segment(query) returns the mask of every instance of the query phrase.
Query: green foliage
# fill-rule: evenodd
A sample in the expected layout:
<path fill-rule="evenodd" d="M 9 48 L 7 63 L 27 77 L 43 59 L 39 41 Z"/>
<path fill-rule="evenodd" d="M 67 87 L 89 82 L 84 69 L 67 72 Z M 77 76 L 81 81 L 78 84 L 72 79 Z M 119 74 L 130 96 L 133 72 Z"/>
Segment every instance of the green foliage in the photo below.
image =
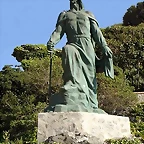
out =
<path fill-rule="evenodd" d="M 112 140 L 108 140 L 104 142 L 107 144 L 142 144 L 140 140 L 141 139 L 135 138 L 131 139 L 123 138 L 124 139 Z"/>
<path fill-rule="evenodd" d="M 38 102 L 36 99 L 36 90 L 35 92 L 30 90 L 31 85 L 27 82 L 27 78 L 23 71 L 22 71 L 18 68 L 12 68 L 7 66 L 7 67 L 2 68 L 4 69 L 0 72 L 0 141 L 4 141 L 2 135 L 3 135 L 2 131 L 9 131 L 9 134 L 10 140 L 18 139 L 22 138 L 24 142 L 31 141 L 29 142 L 34 143 L 36 142 L 37 128 L 37 114 L 44 109 L 45 105 L 45 103 Z"/>
<path fill-rule="evenodd" d="M 136 6 L 132 5 L 131 7 L 127 9 L 127 11 L 124 16 L 123 19 L 123 25 L 128 26 L 128 25 L 135 26 L 139 25 L 140 23 L 144 23 L 144 1 L 142 2 L 137 3 L 137 5 Z"/>
<path fill-rule="evenodd" d="M 47 47 L 46 46 L 42 44 L 40 45 L 41 44 L 37 45 L 28 44 L 24 45 L 18 46 L 15 48 L 14 49 L 12 56 L 14 56 L 18 62 L 22 62 L 22 60 L 29 60 L 37 58 L 39 58 L 39 59 L 47 57 L 48 55 Z M 55 54 L 58 56 L 61 56 L 60 52 L 58 51 L 60 50 L 55 50 Z"/>
<path fill-rule="evenodd" d="M 141 138 L 144 143 L 144 103 L 140 103 L 142 104 L 139 104 L 133 107 L 130 112 L 129 115 L 129 116 L 131 120 L 131 128 L 133 135 L 135 135 L 137 137 L 141 137 Z"/>
<path fill-rule="evenodd" d="M 28 60 L 22 60 L 22 64 L 25 69 L 26 69 L 24 73 L 25 73 L 28 80 L 27 81 L 31 87 L 32 92 L 34 88 L 35 91 L 37 91 L 37 101 L 42 101 L 43 98 L 43 101 L 47 101 L 48 100 L 49 82 L 49 76 L 50 68 L 49 70 L 50 61 L 49 57 L 46 57 L 42 59 L 36 58 Z M 61 59 L 55 55 L 53 56 L 52 69 L 52 82 L 51 86 L 52 92 L 53 93 L 57 92 L 61 86 L 63 82 L 62 77 L 63 70 L 62 69 L 61 63 Z"/>
<path fill-rule="evenodd" d="M 18 62 L 20 62 L 25 59 L 27 60 L 32 59 L 37 57 L 42 58 L 46 57 L 48 54 L 47 50 L 45 45 L 34 45 L 29 44 L 25 45 L 22 45 L 15 48 L 13 53 L 12 56 L 14 56 Z"/>
<path fill-rule="evenodd" d="M 4 131 L 3 134 L 3 142 L 0 143 L 1 144 L 23 144 L 23 141 L 21 137 L 21 139 L 17 139 L 13 141 L 10 140 L 10 135 L 8 131 Z"/>
<path fill-rule="evenodd" d="M 129 80 L 130 85 L 134 86 L 136 91 L 140 90 L 142 91 L 144 87 L 144 36 L 143 38 L 144 32 L 144 23 L 136 27 L 128 26 L 118 26 L 116 25 L 102 30 L 105 38 L 106 38 L 108 45 L 112 50 L 114 54 L 114 65 L 119 67 L 123 69 L 124 74 L 125 73 L 127 80 Z"/>
<path fill-rule="evenodd" d="M 137 96 L 131 91 L 133 91 L 133 87 L 130 87 L 126 79 L 125 80 L 125 76 L 123 73 L 122 69 L 115 67 L 115 78 L 114 80 L 106 77 L 105 76 L 104 74 L 98 74 L 97 79 L 98 77 L 98 95 L 99 107 L 100 107 L 110 114 L 114 114 L 121 115 L 131 106 L 132 106 L 138 101 Z"/>

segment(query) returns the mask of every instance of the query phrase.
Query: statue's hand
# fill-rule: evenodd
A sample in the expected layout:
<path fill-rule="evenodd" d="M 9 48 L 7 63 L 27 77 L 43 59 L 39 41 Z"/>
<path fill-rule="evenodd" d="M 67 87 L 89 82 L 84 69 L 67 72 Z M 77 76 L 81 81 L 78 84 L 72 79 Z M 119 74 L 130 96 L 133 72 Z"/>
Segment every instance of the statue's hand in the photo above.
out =
<path fill-rule="evenodd" d="M 112 58 L 113 54 L 113 53 L 109 47 L 106 47 L 104 50 L 104 56 L 110 58 Z"/>
<path fill-rule="evenodd" d="M 52 44 L 48 43 L 47 44 L 47 50 L 49 51 L 53 51 L 54 47 Z"/>

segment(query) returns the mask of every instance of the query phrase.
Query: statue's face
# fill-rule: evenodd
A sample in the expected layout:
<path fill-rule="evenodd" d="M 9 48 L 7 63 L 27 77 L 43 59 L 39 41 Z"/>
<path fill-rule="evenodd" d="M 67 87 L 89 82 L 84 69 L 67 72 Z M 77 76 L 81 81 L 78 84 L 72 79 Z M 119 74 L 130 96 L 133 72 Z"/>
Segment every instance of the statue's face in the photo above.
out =
<path fill-rule="evenodd" d="M 78 3 L 77 0 L 70 0 L 70 8 L 77 8 L 78 7 Z"/>

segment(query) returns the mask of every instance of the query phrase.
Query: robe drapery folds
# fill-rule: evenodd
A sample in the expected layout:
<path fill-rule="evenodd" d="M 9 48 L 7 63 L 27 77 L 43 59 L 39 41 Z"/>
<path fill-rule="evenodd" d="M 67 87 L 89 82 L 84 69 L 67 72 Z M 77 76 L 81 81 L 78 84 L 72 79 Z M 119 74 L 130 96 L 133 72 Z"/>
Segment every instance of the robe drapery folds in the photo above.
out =
<path fill-rule="evenodd" d="M 50 107 L 54 109 L 57 106 L 61 106 L 65 107 L 66 111 L 75 111 L 94 112 L 97 108 L 98 110 L 97 91 L 96 68 L 97 64 L 103 68 L 105 75 L 114 78 L 113 64 L 112 57 L 112 53 L 105 40 L 98 26 L 96 19 L 90 13 L 83 10 L 79 11 L 74 11 L 70 10 L 65 12 L 60 13 L 57 22 L 55 31 L 52 34 L 47 44 L 49 51 L 56 45 L 65 33 L 67 37 L 67 43 L 62 49 L 62 65 L 64 72 L 63 76 L 64 84 L 60 89 L 59 93 L 52 95 L 50 101 Z M 93 44 L 92 43 L 92 39 L 100 46 L 104 55 L 104 60 L 98 60 L 95 53 Z"/>

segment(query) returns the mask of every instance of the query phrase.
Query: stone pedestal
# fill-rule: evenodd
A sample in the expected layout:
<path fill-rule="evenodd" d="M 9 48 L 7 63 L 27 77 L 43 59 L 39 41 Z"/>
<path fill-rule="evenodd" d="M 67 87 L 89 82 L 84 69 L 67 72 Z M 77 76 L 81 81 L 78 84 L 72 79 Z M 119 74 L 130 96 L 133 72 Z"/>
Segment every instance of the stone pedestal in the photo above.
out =
<path fill-rule="evenodd" d="M 129 137 L 131 136 L 130 127 L 130 122 L 128 117 L 124 117 L 111 115 L 103 114 L 90 113 L 82 112 L 51 112 L 49 113 L 39 113 L 38 116 L 38 136 L 37 134 L 39 144 L 51 138 L 57 137 L 56 141 L 58 142 L 62 142 L 62 136 L 68 135 L 67 136 L 67 137 L 71 137 L 71 141 L 75 141 L 79 142 L 86 141 L 92 141 L 89 143 L 94 144 L 101 144 L 107 139 L 114 139 L 118 138 Z"/>

